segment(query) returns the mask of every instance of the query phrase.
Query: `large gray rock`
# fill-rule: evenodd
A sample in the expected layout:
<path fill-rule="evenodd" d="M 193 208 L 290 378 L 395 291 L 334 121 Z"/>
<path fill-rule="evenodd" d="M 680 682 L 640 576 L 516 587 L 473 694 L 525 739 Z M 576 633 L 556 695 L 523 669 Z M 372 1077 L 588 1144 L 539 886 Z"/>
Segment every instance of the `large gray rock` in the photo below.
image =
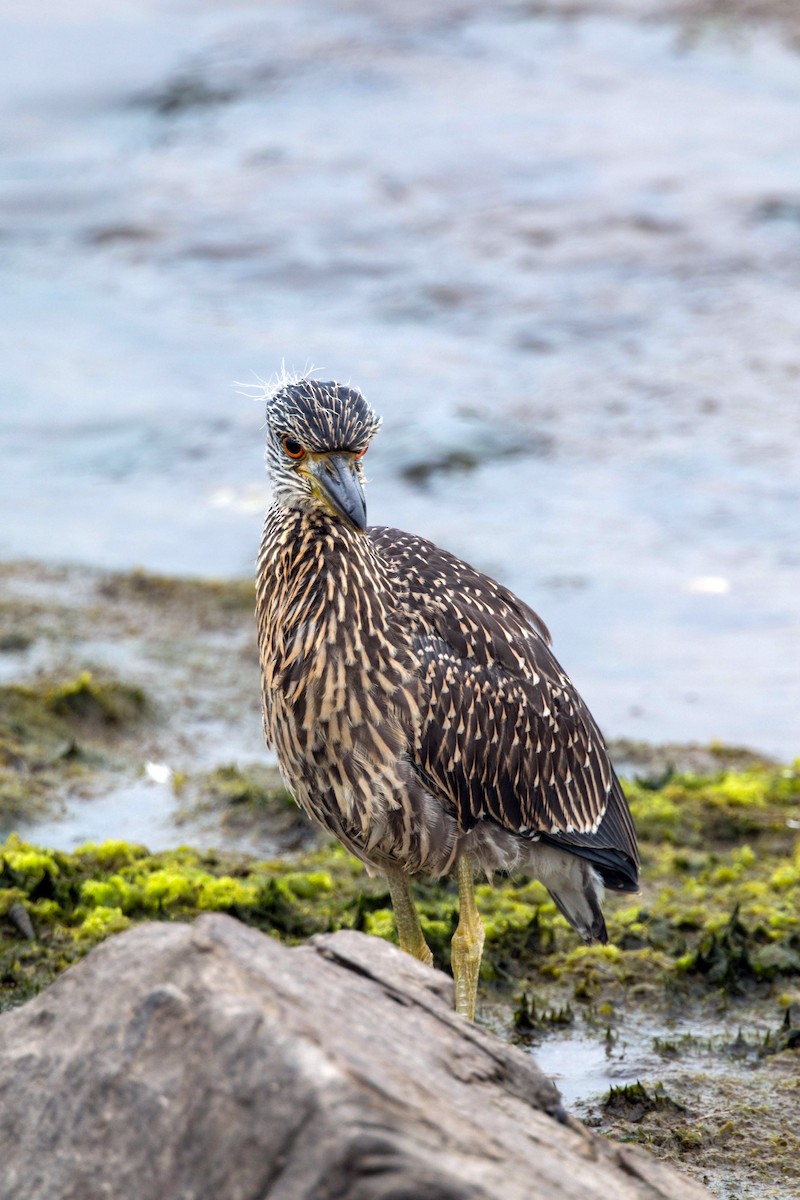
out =
<path fill-rule="evenodd" d="M 564 1115 L 555 1087 L 522 1052 L 454 1015 L 450 980 L 381 941 L 348 931 L 325 936 L 293 950 L 225 916 L 209 915 L 193 924 L 146 924 L 104 943 L 29 1004 L 0 1018 L 0 1194 L 4 1200 L 151 1200 L 555 1200 L 707 1198 L 707 1191 L 640 1150 L 607 1142 Z"/>

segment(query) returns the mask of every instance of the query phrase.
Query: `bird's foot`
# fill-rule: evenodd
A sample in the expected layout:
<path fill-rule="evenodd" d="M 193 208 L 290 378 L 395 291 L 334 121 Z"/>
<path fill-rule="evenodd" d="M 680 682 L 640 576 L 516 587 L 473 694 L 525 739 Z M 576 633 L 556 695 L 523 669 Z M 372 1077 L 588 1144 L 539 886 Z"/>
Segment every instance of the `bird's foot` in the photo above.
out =
<path fill-rule="evenodd" d="M 459 924 L 451 943 L 451 959 L 455 988 L 455 1003 L 456 1011 L 470 1021 L 474 1021 L 479 974 L 485 935 L 482 924 L 479 922 L 466 927 Z"/>

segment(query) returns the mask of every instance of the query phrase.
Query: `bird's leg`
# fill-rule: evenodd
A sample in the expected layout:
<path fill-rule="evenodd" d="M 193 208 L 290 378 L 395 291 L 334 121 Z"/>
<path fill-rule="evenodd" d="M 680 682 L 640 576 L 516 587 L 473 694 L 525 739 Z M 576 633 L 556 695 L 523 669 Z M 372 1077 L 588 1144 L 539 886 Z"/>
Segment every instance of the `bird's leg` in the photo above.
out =
<path fill-rule="evenodd" d="M 416 909 L 411 894 L 408 878 L 402 871 L 388 873 L 388 881 L 400 945 L 403 950 L 430 966 L 433 966 L 433 956 L 425 940 Z"/>
<path fill-rule="evenodd" d="M 463 854 L 458 861 L 459 922 L 451 942 L 451 960 L 455 985 L 456 1012 L 474 1022 L 478 980 L 484 940 L 484 930 L 475 900 L 472 862 L 467 854 Z"/>

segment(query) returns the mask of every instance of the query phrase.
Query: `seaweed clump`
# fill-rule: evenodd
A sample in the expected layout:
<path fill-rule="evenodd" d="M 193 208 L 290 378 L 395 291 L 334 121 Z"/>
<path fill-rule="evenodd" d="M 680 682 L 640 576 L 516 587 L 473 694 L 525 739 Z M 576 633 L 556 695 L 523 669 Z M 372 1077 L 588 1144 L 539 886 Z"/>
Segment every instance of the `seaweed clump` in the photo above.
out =
<path fill-rule="evenodd" d="M 65 787 L 88 780 L 94 770 L 106 760 L 109 745 L 137 724 L 148 711 L 148 699 L 141 688 L 110 677 L 100 678 L 85 670 L 72 679 L 36 681 L 27 685 L 11 684 L 0 687 L 0 827 L 43 814 L 49 810 Z"/>
<path fill-rule="evenodd" d="M 630 1122 L 638 1123 L 649 1113 L 666 1110 L 672 1112 L 686 1112 L 685 1107 L 667 1094 L 662 1083 L 656 1083 L 649 1090 L 638 1080 L 633 1084 L 611 1087 L 602 1102 L 603 1108 L 625 1118 Z"/>

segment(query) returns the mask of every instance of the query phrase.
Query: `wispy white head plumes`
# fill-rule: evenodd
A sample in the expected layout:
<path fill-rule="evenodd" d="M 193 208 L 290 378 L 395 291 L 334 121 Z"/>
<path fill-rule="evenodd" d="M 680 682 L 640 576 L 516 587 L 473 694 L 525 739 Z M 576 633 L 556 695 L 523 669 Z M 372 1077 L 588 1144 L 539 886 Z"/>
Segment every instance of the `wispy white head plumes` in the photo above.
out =
<path fill-rule="evenodd" d="M 253 372 L 253 382 L 247 382 L 235 381 L 235 385 L 240 394 L 252 400 L 269 403 L 274 396 L 284 389 L 311 379 L 316 372 L 316 368 L 309 362 L 301 373 L 287 368 L 283 359 L 280 368 L 266 381 Z"/>

